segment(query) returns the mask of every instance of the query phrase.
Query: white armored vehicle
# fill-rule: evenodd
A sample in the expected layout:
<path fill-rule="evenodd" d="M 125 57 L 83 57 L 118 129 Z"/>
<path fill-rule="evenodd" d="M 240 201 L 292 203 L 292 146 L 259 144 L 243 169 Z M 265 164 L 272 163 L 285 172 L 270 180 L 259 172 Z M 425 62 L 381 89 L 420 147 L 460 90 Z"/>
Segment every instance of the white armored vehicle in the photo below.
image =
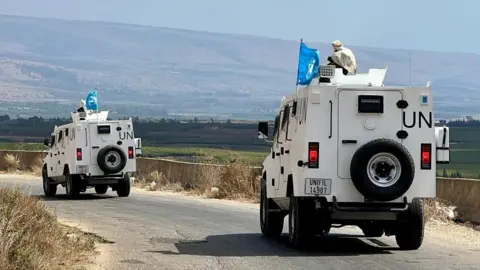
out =
<path fill-rule="evenodd" d="M 424 211 L 423 198 L 436 198 L 436 163 L 449 163 L 449 128 L 434 126 L 432 91 L 429 83 L 425 87 L 409 86 L 383 86 L 386 69 L 370 69 L 367 74 L 345 75 L 333 66 L 320 66 L 319 76 L 309 85 L 299 89 L 291 96 L 283 98 L 273 131 L 273 144 L 270 155 L 263 161 L 262 170 L 260 219 L 262 233 L 269 237 L 277 237 L 282 233 L 285 215 L 289 215 L 289 242 L 295 248 L 309 247 L 316 235 L 328 235 L 330 228 L 348 225 L 358 226 L 367 237 L 395 236 L 400 248 L 406 250 L 418 249 L 423 242 L 424 228 Z M 268 134 L 268 122 L 259 122 L 259 138 L 266 138 Z"/>
<path fill-rule="evenodd" d="M 94 187 L 97 194 L 105 194 L 110 186 L 121 197 L 129 197 L 131 185 L 130 177 L 136 170 L 136 162 L 134 133 L 132 120 L 107 120 L 108 111 L 101 111 L 97 113 L 90 111 L 72 113 L 72 123 L 55 127 L 50 139 L 46 139 L 44 144 L 48 147 L 42 171 L 44 192 L 46 196 L 55 196 L 59 184 L 65 187 L 68 198 L 75 198 L 80 192 L 84 192 L 89 188 Z"/>

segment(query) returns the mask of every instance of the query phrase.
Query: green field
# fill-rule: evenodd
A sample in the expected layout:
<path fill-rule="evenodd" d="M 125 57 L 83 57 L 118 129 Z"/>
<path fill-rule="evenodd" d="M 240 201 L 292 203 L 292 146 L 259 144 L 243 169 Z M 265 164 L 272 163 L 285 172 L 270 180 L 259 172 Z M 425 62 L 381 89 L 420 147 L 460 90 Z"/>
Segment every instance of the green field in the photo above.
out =
<path fill-rule="evenodd" d="M 159 157 L 192 162 L 203 162 L 219 164 L 225 164 L 234 160 L 238 160 L 253 166 L 259 166 L 268 153 L 265 151 L 251 151 L 235 150 L 201 147 L 181 146 L 177 145 L 175 146 L 143 146 L 142 153 L 144 157 Z M 12 143 L 0 142 L 0 150 L 14 150 L 37 151 L 45 150 L 42 144 L 36 143 Z"/>
<path fill-rule="evenodd" d="M 188 123 L 148 122 L 150 123 L 136 123 L 136 135 L 142 138 L 143 144 L 143 156 L 148 157 L 161 157 L 192 162 L 201 162 L 225 164 L 235 160 L 239 160 L 249 164 L 259 166 L 269 151 L 269 146 L 256 138 L 256 124 Z M 445 172 L 448 177 L 480 178 L 480 127 L 450 127 L 451 155 L 450 164 L 437 166 L 437 175 L 442 176 Z M 39 142 L 48 137 L 48 125 L 54 125 L 54 123 L 46 122 L 33 123 L 29 122 L 23 123 L 19 122 L 0 124 L 0 140 L 9 140 L 0 143 L 0 150 L 44 150 L 43 145 Z M 33 141 L 38 143 L 29 143 Z"/>
<path fill-rule="evenodd" d="M 173 158 L 177 160 L 183 160 L 195 162 L 203 162 L 223 164 L 228 163 L 234 160 L 238 160 L 253 166 L 260 166 L 263 160 L 267 156 L 268 152 L 264 151 L 247 151 L 239 150 L 219 149 L 203 147 L 181 147 L 177 146 L 171 147 L 167 146 L 163 147 L 147 147 L 142 148 L 142 153 L 144 156 L 165 157 Z"/>

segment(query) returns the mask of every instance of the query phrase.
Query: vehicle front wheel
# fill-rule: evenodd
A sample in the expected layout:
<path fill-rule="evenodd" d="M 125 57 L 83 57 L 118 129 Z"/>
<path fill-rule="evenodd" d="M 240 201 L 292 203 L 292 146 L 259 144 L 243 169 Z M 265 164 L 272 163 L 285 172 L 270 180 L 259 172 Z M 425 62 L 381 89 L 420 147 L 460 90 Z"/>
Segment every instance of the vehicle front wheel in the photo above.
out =
<path fill-rule="evenodd" d="M 266 180 L 262 178 L 261 183 L 260 211 L 260 220 L 261 230 L 262 234 L 269 238 L 274 238 L 280 236 L 283 230 L 285 214 L 281 213 L 281 209 L 272 209 L 269 201 L 267 197 L 266 184 Z"/>
<path fill-rule="evenodd" d="M 42 170 L 43 189 L 44 191 L 45 196 L 50 197 L 52 197 L 56 195 L 57 189 L 57 185 L 59 184 L 54 183 L 50 183 L 52 182 L 50 178 L 48 176 L 47 168 L 45 165 Z"/>

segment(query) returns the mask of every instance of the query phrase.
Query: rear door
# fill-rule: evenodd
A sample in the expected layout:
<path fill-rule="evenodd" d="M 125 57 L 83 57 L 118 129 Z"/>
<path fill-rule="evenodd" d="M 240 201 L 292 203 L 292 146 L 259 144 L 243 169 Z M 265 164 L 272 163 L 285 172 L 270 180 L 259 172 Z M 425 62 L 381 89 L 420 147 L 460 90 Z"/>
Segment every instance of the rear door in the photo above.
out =
<path fill-rule="evenodd" d="M 91 154 L 90 161 L 92 165 L 97 165 L 97 157 L 99 150 L 108 145 L 116 145 L 119 140 L 119 133 L 116 129 L 120 126 L 118 122 L 109 122 L 105 123 L 99 122 L 101 123 L 90 123 L 89 128 L 90 148 L 91 146 L 90 156 Z"/>
<path fill-rule="evenodd" d="M 346 179 L 350 178 L 350 163 L 353 156 L 357 149 L 366 143 L 374 139 L 383 138 L 389 138 L 402 143 L 402 140 L 397 137 L 396 133 L 403 129 L 402 115 L 403 109 L 397 108 L 397 102 L 403 99 L 402 90 L 340 89 L 338 95 L 338 133 L 337 156 L 337 171 L 338 177 Z"/>

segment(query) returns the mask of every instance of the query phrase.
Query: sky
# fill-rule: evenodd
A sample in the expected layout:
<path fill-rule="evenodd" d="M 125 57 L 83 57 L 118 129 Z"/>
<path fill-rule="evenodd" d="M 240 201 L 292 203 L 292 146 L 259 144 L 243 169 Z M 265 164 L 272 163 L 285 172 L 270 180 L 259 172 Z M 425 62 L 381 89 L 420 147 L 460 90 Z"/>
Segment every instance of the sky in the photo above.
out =
<path fill-rule="evenodd" d="M 0 0 L 0 13 L 5 14 L 39 17 L 84 20 L 116 22 L 208 31 L 213 32 L 246 34 L 292 40 L 303 38 L 305 42 L 330 42 L 339 38 L 346 45 L 443 51 L 477 53 L 480 43 L 478 12 L 480 8 L 480 0 L 344 0 L 340 1 L 306 0 L 171 0 L 85 0 L 78 1 L 68 0 Z"/>

